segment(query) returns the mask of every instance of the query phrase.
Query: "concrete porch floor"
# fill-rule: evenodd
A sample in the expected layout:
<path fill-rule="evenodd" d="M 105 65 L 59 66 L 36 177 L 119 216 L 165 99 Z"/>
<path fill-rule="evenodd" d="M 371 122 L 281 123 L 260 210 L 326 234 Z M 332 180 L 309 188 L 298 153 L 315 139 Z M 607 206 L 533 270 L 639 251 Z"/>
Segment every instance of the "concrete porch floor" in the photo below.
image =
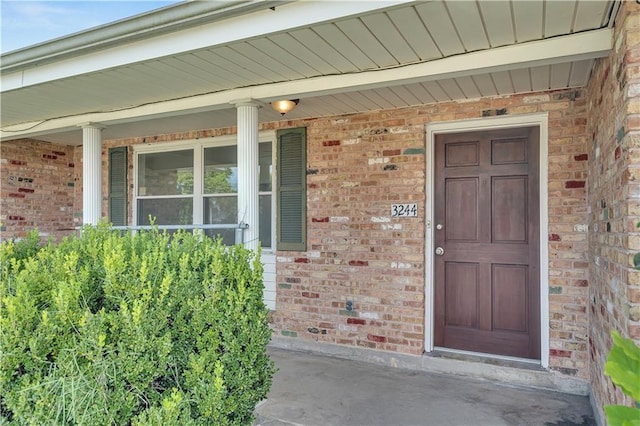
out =
<path fill-rule="evenodd" d="M 510 386 L 489 381 L 378 365 L 373 363 L 345 359 L 309 352 L 289 350 L 271 347 L 269 353 L 278 368 L 267 400 L 261 402 L 256 409 L 257 417 L 256 425 L 265 426 L 306 425 L 456 425 L 543 425 L 547 426 L 596 425 L 588 397 L 551 391 Z"/>

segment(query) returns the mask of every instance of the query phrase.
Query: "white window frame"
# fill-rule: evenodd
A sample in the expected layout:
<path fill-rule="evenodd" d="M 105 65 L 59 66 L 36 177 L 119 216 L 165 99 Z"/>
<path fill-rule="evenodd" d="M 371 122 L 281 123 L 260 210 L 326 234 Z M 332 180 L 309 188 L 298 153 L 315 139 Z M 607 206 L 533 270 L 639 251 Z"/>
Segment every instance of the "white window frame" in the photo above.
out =
<path fill-rule="evenodd" d="M 138 215 L 137 208 L 139 195 L 138 190 L 139 155 L 144 154 L 168 152 L 193 149 L 194 157 L 194 185 L 193 194 L 187 195 L 171 195 L 161 196 L 157 198 L 181 198 L 192 197 L 193 203 L 193 224 L 198 225 L 204 224 L 204 197 L 203 188 L 204 166 L 204 148 L 227 146 L 237 146 L 237 135 L 230 135 L 210 138 L 184 140 L 167 142 L 139 144 L 132 146 L 134 154 L 134 188 L 132 196 L 132 203 L 133 225 L 138 225 Z M 276 152 L 277 144 L 275 131 L 259 132 L 258 143 L 271 143 L 272 151 L 272 168 L 271 177 L 272 187 L 271 191 L 259 191 L 259 195 L 271 195 L 271 247 L 263 247 L 263 252 L 271 253 L 275 252 L 277 195 L 275 190 L 277 177 Z"/>

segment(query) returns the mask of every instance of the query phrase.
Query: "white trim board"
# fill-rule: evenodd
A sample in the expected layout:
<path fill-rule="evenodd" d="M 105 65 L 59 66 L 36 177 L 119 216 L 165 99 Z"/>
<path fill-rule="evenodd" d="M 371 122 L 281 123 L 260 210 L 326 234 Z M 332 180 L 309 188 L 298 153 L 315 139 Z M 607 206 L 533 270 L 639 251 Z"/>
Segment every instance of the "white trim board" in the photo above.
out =
<path fill-rule="evenodd" d="M 432 352 L 434 348 L 434 257 L 432 248 L 434 244 L 433 224 L 434 198 L 434 139 L 436 134 L 519 127 L 537 126 L 540 130 L 539 162 L 540 214 L 540 319 L 541 356 L 540 363 L 543 368 L 549 368 L 549 315 L 548 232 L 549 227 L 548 212 L 548 113 L 537 113 L 525 115 L 504 116 L 456 121 L 432 123 L 426 124 L 426 145 L 425 154 L 426 160 L 425 215 L 425 352 Z"/>

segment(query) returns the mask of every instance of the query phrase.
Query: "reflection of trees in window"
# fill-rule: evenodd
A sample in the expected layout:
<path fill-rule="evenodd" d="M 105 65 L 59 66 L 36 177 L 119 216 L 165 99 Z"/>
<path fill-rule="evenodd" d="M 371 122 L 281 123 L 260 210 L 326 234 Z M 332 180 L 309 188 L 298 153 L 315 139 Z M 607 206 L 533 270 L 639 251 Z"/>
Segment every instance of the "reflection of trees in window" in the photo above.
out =
<path fill-rule="evenodd" d="M 186 171 L 182 170 L 178 170 L 177 174 L 176 185 L 177 192 L 180 194 L 192 194 L 194 187 L 194 178 L 193 174 L 190 169 Z"/>
<path fill-rule="evenodd" d="M 209 195 L 205 196 L 204 210 L 204 222 L 212 224 L 229 224 L 238 222 L 237 213 L 237 188 L 233 185 L 231 181 L 233 174 L 233 166 L 217 166 L 205 170 L 204 175 L 204 193 Z M 212 231 L 207 234 L 214 236 L 220 236 L 223 240 L 225 244 L 235 244 L 235 230 L 222 230 L 220 231 Z"/>
<path fill-rule="evenodd" d="M 204 182 L 204 194 L 227 193 L 235 193 L 236 191 L 232 184 L 228 181 L 233 172 L 230 166 L 225 168 L 218 168 L 205 171 Z M 177 185 L 178 193 L 183 194 L 189 194 L 193 193 L 194 185 L 194 176 L 190 170 L 183 173 L 178 170 Z"/>
<path fill-rule="evenodd" d="M 230 166 L 225 168 L 221 168 L 205 171 L 204 184 L 204 193 L 233 193 L 237 192 L 236 190 L 230 182 L 230 178 L 233 172 Z"/>

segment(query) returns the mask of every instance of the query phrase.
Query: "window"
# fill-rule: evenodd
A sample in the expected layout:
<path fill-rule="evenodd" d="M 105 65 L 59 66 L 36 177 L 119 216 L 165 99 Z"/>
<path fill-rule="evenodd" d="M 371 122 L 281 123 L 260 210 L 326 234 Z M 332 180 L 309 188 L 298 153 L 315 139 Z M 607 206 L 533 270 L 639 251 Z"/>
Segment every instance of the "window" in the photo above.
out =
<path fill-rule="evenodd" d="M 184 150 L 143 154 L 138 154 L 137 187 L 137 225 L 150 225 L 150 216 L 156 218 L 156 225 L 184 225 L 193 224 L 194 150 Z"/>
<path fill-rule="evenodd" d="M 209 147 L 204 149 L 204 171 L 203 187 L 204 224 L 237 223 L 237 151 L 236 146 Z M 259 143 L 259 237 L 263 247 L 271 247 L 272 216 L 271 212 L 272 186 L 272 148 L 271 143 Z M 233 244 L 235 236 L 233 230 L 216 231 L 208 230 L 209 235 L 220 234 L 226 244 Z"/>
<path fill-rule="evenodd" d="M 156 218 L 157 225 L 218 224 L 231 224 L 238 223 L 237 210 L 237 148 L 234 138 L 215 138 L 223 141 L 211 141 L 150 146 L 135 146 L 137 175 L 135 199 L 137 225 L 148 225 L 150 216 Z M 270 248 L 272 244 L 272 195 L 273 155 L 272 142 L 265 141 L 259 143 L 259 231 L 262 248 Z M 220 235 L 225 244 L 235 244 L 235 229 L 227 230 L 206 230 L 206 234 L 211 236 Z"/>

